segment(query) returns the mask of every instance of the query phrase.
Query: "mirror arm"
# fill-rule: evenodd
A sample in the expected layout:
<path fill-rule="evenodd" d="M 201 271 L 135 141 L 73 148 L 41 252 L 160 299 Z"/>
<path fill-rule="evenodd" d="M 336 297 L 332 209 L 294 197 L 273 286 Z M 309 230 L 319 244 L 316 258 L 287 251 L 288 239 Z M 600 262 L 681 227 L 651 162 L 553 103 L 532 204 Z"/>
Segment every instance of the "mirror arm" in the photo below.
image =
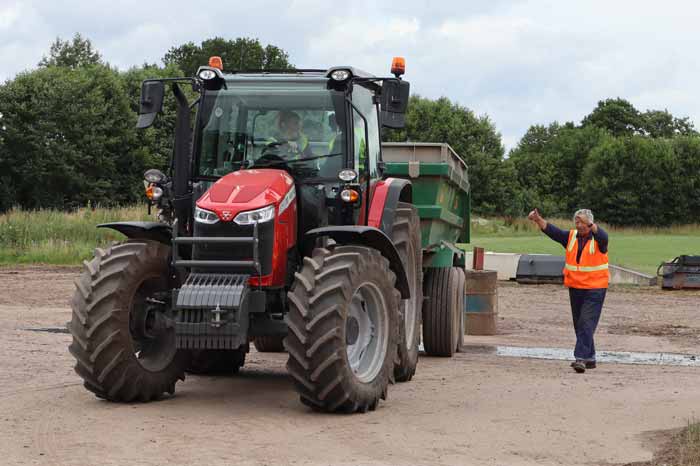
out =
<path fill-rule="evenodd" d="M 176 83 L 172 83 L 172 91 L 177 102 L 177 112 L 176 116 L 173 164 L 174 165 L 173 190 L 174 194 L 173 203 L 175 210 L 175 215 L 178 220 L 179 235 L 185 234 L 191 215 L 191 194 L 189 188 L 189 184 L 191 176 L 191 162 L 189 154 L 190 126 L 190 108 L 186 97 L 181 89 Z"/>

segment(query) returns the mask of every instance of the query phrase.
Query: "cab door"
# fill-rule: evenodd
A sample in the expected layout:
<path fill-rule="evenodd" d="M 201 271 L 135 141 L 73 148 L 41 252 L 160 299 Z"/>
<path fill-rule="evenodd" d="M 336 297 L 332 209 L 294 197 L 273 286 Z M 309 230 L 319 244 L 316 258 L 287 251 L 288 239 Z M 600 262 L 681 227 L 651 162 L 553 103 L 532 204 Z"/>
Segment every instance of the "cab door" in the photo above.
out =
<path fill-rule="evenodd" d="M 353 166 L 358 173 L 358 179 L 360 184 L 362 204 L 357 213 L 355 220 L 355 224 L 367 224 L 368 212 L 368 202 L 375 185 L 380 179 L 380 174 L 378 168 L 378 163 L 380 159 L 381 143 L 379 133 L 379 119 L 377 107 L 374 101 L 374 92 L 360 84 L 355 84 L 352 93 L 352 122 L 353 126 L 351 136 L 353 160 Z"/>

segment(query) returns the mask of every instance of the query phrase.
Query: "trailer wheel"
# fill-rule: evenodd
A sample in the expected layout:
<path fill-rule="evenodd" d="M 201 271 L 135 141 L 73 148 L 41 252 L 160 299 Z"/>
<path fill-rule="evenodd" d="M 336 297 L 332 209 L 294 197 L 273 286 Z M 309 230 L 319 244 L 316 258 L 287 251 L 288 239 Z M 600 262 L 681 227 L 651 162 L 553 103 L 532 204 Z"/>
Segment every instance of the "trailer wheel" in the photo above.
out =
<path fill-rule="evenodd" d="M 423 278 L 420 221 L 415 207 L 407 203 L 399 203 L 396 211 L 392 232 L 392 240 L 400 256 L 406 272 L 410 288 L 411 298 L 401 302 L 401 319 L 399 335 L 398 361 L 395 371 L 395 377 L 398 382 L 410 381 L 415 373 L 418 360 L 423 299 Z"/>
<path fill-rule="evenodd" d="M 72 303 L 72 318 L 69 329 L 73 337 L 69 350 L 76 360 L 75 371 L 83 378 L 85 387 L 99 397 L 114 401 L 148 401 L 159 398 L 165 393 L 173 394 L 177 380 L 185 380 L 186 353 L 176 350 L 174 329 L 170 322 L 167 309 L 161 301 L 169 289 L 169 269 L 170 247 L 154 241 L 134 240 L 117 244 L 105 250 L 97 248 L 93 259 L 85 264 L 85 269 L 77 281 Z"/>
<path fill-rule="evenodd" d="M 258 352 L 284 352 L 283 337 L 271 336 L 264 336 L 260 337 L 255 337 L 253 341 L 255 347 Z"/>
<path fill-rule="evenodd" d="M 236 374 L 245 363 L 246 354 L 248 351 L 246 344 L 240 348 L 235 350 L 195 350 L 189 351 L 189 360 L 187 368 L 187 372 L 199 375 L 215 375 Z"/>
<path fill-rule="evenodd" d="M 334 412 L 365 412 L 376 408 L 380 398 L 386 399 L 389 383 L 393 381 L 398 339 L 400 293 L 395 288 L 396 277 L 390 269 L 388 260 L 374 249 L 358 246 L 337 246 L 332 250 L 316 249 L 310 257 L 305 257 L 301 271 L 295 274 L 295 280 L 288 295 L 290 307 L 286 319 L 289 331 L 284 343 L 289 355 L 287 367 L 303 403 L 321 411 Z"/>
<path fill-rule="evenodd" d="M 465 276 L 462 269 L 455 267 L 448 267 L 444 268 L 431 268 L 426 272 L 424 294 L 428 297 L 423 306 L 423 341 L 426 354 L 433 356 L 451 357 L 458 349 L 461 340 L 462 326 L 462 314 L 464 310 Z"/>

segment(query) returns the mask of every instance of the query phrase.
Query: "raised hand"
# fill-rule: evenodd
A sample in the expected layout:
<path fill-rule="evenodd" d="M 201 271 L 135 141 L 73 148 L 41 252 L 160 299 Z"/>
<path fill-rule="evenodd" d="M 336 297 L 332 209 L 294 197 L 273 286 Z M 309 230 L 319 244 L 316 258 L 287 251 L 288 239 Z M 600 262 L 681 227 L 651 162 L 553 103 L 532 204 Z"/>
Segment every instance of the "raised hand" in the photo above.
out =
<path fill-rule="evenodd" d="M 542 218 L 537 208 L 535 208 L 529 213 L 528 218 L 533 221 L 537 223 L 540 220 L 542 220 Z"/>
<path fill-rule="evenodd" d="M 529 219 L 535 223 L 542 229 L 546 228 L 547 223 L 540 214 L 537 208 L 534 208 L 528 215 L 528 219 Z"/>

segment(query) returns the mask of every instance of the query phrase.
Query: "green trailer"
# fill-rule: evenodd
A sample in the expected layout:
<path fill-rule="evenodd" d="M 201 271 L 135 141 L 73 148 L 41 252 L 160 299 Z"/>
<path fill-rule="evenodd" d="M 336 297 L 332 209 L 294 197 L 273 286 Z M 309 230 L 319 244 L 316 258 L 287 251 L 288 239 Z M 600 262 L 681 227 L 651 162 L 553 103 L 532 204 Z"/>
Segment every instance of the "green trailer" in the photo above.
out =
<path fill-rule="evenodd" d="M 423 255 L 423 344 L 428 355 L 451 356 L 459 347 L 463 333 L 463 314 L 465 294 L 464 253 L 456 244 L 470 242 L 470 188 L 467 163 L 446 143 L 383 143 L 382 156 L 385 163 L 384 176 L 389 177 L 410 179 L 413 189 L 413 202 L 420 218 Z"/>

